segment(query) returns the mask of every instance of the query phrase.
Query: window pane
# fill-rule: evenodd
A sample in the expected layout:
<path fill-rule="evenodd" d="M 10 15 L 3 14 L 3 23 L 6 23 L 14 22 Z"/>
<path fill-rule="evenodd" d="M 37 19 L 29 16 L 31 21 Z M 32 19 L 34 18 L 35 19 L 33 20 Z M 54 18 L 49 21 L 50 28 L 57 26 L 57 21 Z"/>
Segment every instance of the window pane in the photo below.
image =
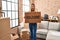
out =
<path fill-rule="evenodd" d="M 18 18 L 18 12 L 16 12 L 16 18 Z"/>
<path fill-rule="evenodd" d="M 15 0 L 16 3 L 18 3 L 18 0 Z"/>
<path fill-rule="evenodd" d="M 15 2 L 15 0 L 10 0 L 13 2 Z"/>
<path fill-rule="evenodd" d="M 6 0 L 1 0 L 4 1 L 8 1 Z"/>
<path fill-rule="evenodd" d="M 3 11 L 3 18 L 5 14 L 5 17 L 7 17 L 7 11 Z"/>
<path fill-rule="evenodd" d="M 6 7 L 6 1 L 2 1 L 2 10 L 7 10 Z"/>
<path fill-rule="evenodd" d="M 15 10 L 18 10 L 18 4 L 15 4 Z"/>
<path fill-rule="evenodd" d="M 29 0 L 23 0 L 23 4 L 25 5 L 29 5 Z"/>
<path fill-rule="evenodd" d="M 4 13 L 2 15 L 4 18 Z"/>
<path fill-rule="evenodd" d="M 13 27 L 12 24 L 12 20 L 10 20 L 10 27 L 12 28 Z"/>
<path fill-rule="evenodd" d="M 23 11 L 28 12 L 29 10 L 29 6 L 23 6 Z"/>
<path fill-rule="evenodd" d="M 11 12 L 8 12 L 8 18 L 9 16 L 11 20 Z"/>
<path fill-rule="evenodd" d="M 6 1 L 10 1 L 12 0 L 8 0 Z"/>
<path fill-rule="evenodd" d="M 15 20 L 12 20 L 13 24 L 13 27 L 15 27 Z"/>
<path fill-rule="evenodd" d="M 15 10 L 15 6 L 13 2 L 12 5 L 12 10 Z"/>
<path fill-rule="evenodd" d="M 18 19 L 16 19 L 16 26 L 18 26 Z"/>
<path fill-rule="evenodd" d="M 15 19 L 16 15 L 15 17 L 15 12 L 12 12 L 12 19 Z"/>
<path fill-rule="evenodd" d="M 11 2 L 7 2 L 8 8 L 8 10 L 11 10 Z"/>

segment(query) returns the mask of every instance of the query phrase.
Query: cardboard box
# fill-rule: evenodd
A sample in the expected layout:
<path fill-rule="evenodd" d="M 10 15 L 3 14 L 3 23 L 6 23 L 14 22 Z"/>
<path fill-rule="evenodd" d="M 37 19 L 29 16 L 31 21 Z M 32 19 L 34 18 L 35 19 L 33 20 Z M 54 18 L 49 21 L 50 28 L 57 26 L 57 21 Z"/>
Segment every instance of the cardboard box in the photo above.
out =
<path fill-rule="evenodd" d="M 6 34 L 0 38 L 0 40 L 11 40 L 11 38 L 10 34 Z"/>
<path fill-rule="evenodd" d="M 0 18 L 0 37 L 4 36 L 5 34 L 9 34 L 10 32 L 10 19 L 8 18 Z"/>
<path fill-rule="evenodd" d="M 0 18 L 0 38 L 1 40 L 8 40 L 9 39 L 10 40 L 12 38 L 10 37 L 10 18 Z M 10 39 L 9 38 L 10 38 Z"/>
<path fill-rule="evenodd" d="M 29 40 L 31 39 L 22 38 L 19 40 Z"/>
<path fill-rule="evenodd" d="M 17 40 L 19 37 L 17 34 L 13 36 L 11 33 L 11 40 Z"/>
<path fill-rule="evenodd" d="M 27 31 L 22 31 L 22 34 L 27 34 L 29 32 Z"/>
<path fill-rule="evenodd" d="M 21 40 L 30 40 L 30 33 L 29 35 L 28 31 L 22 31 L 22 35 L 20 32 L 20 36 Z"/>
<path fill-rule="evenodd" d="M 41 21 L 41 12 L 26 12 L 25 15 L 25 23 L 40 23 Z"/>
<path fill-rule="evenodd" d="M 16 28 L 12 28 L 11 31 L 12 34 L 17 34 L 18 28 L 19 27 L 14 27 Z"/>

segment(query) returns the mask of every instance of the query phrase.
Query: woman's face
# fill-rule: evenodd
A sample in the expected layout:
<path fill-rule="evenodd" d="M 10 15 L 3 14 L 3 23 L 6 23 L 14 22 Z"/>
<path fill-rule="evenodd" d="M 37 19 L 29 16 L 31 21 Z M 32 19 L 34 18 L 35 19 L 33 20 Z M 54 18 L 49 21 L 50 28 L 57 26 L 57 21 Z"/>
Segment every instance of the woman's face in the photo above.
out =
<path fill-rule="evenodd" d="M 31 6 L 31 11 L 35 11 L 35 5 L 33 3 Z"/>

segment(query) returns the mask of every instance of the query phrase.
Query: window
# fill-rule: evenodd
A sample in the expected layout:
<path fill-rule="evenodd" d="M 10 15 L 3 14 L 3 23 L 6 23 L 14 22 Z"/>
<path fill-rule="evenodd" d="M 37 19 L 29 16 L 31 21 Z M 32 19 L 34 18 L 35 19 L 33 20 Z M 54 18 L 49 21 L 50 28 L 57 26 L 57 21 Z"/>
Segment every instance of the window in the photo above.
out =
<path fill-rule="evenodd" d="M 25 14 L 25 12 L 29 12 L 30 8 L 30 5 L 29 0 L 23 0 L 23 18 Z"/>
<path fill-rule="evenodd" d="M 2 12 L 6 13 L 2 16 L 4 17 L 5 14 L 5 17 L 10 17 L 10 26 L 11 28 L 14 27 L 18 26 L 18 0 L 2 0 Z"/>

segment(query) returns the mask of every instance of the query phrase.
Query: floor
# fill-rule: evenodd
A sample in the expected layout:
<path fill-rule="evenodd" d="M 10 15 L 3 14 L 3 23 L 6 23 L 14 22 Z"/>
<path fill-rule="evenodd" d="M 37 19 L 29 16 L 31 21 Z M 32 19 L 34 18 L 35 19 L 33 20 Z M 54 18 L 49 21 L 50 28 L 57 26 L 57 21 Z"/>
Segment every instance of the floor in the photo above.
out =
<path fill-rule="evenodd" d="M 39 40 L 46 40 L 44 39 L 36 39 Z M 19 39 L 14 39 L 17 40 L 21 40 Z"/>
<path fill-rule="evenodd" d="M 36 39 L 39 40 L 46 40 L 44 39 Z"/>
<path fill-rule="evenodd" d="M 44 39 L 36 39 L 39 40 L 46 40 Z M 20 39 L 15 39 L 18 40 Z"/>

